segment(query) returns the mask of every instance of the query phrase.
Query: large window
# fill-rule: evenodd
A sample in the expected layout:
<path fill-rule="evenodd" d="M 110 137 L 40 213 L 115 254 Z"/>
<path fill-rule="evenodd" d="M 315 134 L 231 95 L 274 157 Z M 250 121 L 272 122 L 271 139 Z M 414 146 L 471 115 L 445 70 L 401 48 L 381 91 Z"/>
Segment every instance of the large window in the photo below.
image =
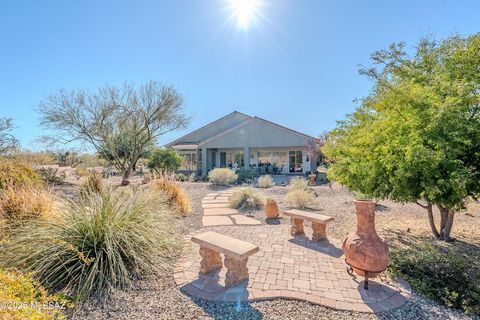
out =
<path fill-rule="evenodd" d="M 301 151 L 289 151 L 289 172 L 302 172 L 303 170 L 303 152 Z"/>
<path fill-rule="evenodd" d="M 278 169 L 275 169 L 280 173 L 285 171 L 283 170 L 287 170 L 288 166 L 288 155 L 286 151 L 276 151 L 272 150 L 272 151 L 268 150 L 270 151 L 259 151 L 258 154 L 258 164 L 256 164 L 260 167 L 265 165 L 268 166 L 272 165 L 274 167 Z"/>
<path fill-rule="evenodd" d="M 183 158 L 183 160 L 179 170 L 183 170 L 194 171 L 197 169 L 197 162 L 196 151 L 191 151 L 193 152 L 187 151 L 180 151 L 179 153 Z"/>
<path fill-rule="evenodd" d="M 243 167 L 244 165 L 244 160 L 243 151 L 228 151 L 224 152 L 220 152 L 220 167 L 237 168 Z"/>

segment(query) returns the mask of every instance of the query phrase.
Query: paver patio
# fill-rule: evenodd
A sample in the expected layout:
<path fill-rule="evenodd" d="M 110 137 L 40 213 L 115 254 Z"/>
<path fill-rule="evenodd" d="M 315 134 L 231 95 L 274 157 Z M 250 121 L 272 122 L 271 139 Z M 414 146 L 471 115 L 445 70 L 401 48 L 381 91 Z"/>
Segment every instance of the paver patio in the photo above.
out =
<path fill-rule="evenodd" d="M 248 265 L 250 280 L 231 288 L 225 288 L 225 268 L 208 274 L 199 274 L 200 261 L 199 246 L 190 241 L 191 234 L 186 240 L 188 244 L 187 249 L 177 264 L 174 275 L 175 281 L 184 293 L 208 300 L 237 302 L 281 298 L 304 300 L 336 309 L 364 312 L 378 312 L 390 310 L 399 307 L 407 301 L 411 294 L 410 286 L 402 279 L 383 282 L 377 278 L 370 281 L 368 290 L 364 290 L 362 277 L 352 277 L 347 273 L 340 241 L 332 239 L 313 242 L 309 239 L 310 231 L 306 230 L 307 235 L 292 237 L 289 232 L 290 225 L 232 226 L 203 227 L 198 233 L 210 230 L 258 245 L 261 251 L 250 257 Z"/>

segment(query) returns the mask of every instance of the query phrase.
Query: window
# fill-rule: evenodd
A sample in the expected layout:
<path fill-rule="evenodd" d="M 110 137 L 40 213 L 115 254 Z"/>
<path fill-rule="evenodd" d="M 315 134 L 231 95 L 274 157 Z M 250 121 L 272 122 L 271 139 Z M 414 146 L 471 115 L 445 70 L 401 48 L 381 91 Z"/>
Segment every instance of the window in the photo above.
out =
<path fill-rule="evenodd" d="M 181 165 L 178 170 L 182 170 L 195 171 L 197 168 L 197 156 L 196 151 L 181 151 L 178 153 L 182 156 L 183 160 Z"/>

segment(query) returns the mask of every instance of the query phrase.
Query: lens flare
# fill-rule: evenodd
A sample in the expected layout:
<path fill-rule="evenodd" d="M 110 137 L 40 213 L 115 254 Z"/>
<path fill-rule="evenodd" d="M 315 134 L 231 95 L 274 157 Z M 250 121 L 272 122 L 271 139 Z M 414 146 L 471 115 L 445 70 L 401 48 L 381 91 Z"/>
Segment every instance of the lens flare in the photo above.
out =
<path fill-rule="evenodd" d="M 254 18 L 258 15 L 258 11 L 260 6 L 260 0 L 229 0 L 230 7 L 237 21 L 238 26 L 243 29 L 248 29 Z"/>

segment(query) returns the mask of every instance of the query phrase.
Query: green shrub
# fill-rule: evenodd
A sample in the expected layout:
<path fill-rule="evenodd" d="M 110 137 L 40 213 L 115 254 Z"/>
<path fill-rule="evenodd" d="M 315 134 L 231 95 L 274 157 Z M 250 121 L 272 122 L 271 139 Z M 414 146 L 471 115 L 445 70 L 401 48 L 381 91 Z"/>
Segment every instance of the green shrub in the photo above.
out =
<path fill-rule="evenodd" d="M 35 170 L 36 172 L 41 178 L 45 183 L 56 185 L 60 185 L 64 183 L 65 179 L 65 176 L 60 176 L 62 175 L 58 174 L 58 169 L 54 168 L 50 168 L 46 167 L 48 168 L 40 168 Z"/>
<path fill-rule="evenodd" d="M 228 185 L 233 183 L 237 180 L 237 176 L 233 170 L 226 168 L 215 168 L 208 173 L 208 178 L 211 183 L 219 185 Z"/>
<path fill-rule="evenodd" d="M 293 189 L 287 193 L 285 198 L 285 202 L 288 207 L 299 209 L 314 209 L 318 207 L 317 199 L 313 193 L 306 191 L 302 189 Z"/>
<path fill-rule="evenodd" d="M 174 150 L 165 148 L 156 148 L 151 154 L 149 158 L 148 167 L 153 170 L 162 170 L 175 171 L 181 166 L 183 159 L 181 155 Z"/>
<path fill-rule="evenodd" d="M 48 220 L 40 219 L 30 221 L 15 229 L 7 243 L 0 247 L 0 268 L 16 268 L 30 273 L 49 289 L 60 290 L 65 294 L 74 296 L 77 301 L 81 302 L 85 299 L 108 295 L 113 288 L 130 288 L 132 279 L 138 275 L 151 274 L 167 266 L 177 253 L 181 242 L 174 231 L 171 214 L 158 195 L 147 193 L 136 194 L 130 189 L 119 189 L 115 193 L 109 190 L 103 194 L 91 193 L 76 202 L 65 200 L 65 204 L 60 207 L 56 219 Z"/>
<path fill-rule="evenodd" d="M 260 177 L 259 176 L 257 183 L 258 181 L 258 186 L 261 188 L 269 188 L 275 185 L 271 176 L 269 175 L 264 175 Z"/>
<path fill-rule="evenodd" d="M 33 169 L 26 165 L 8 160 L 2 159 L 0 162 L 0 189 L 4 189 L 10 186 L 19 187 L 25 186 L 29 187 L 38 185 L 42 183 L 41 178 Z"/>
<path fill-rule="evenodd" d="M 474 260 L 455 252 L 443 252 L 428 243 L 422 245 L 413 247 L 406 249 L 394 250 L 391 254 L 391 260 L 388 271 L 393 275 L 400 275 L 406 279 L 414 289 L 431 298 L 447 306 L 460 309 L 470 314 L 480 314 L 480 276 L 474 272 Z"/>
<path fill-rule="evenodd" d="M 9 272 L 0 270 L 0 301 L 15 304 L 8 307 L 4 307 L 0 308 L 0 319 L 19 320 L 31 319 L 40 320 L 51 320 L 66 319 L 61 311 L 71 306 L 68 301 L 58 296 L 48 294 L 46 290 L 37 282 L 27 275 L 23 275 L 17 272 Z M 45 306 L 48 308 L 43 308 Z"/>
<path fill-rule="evenodd" d="M 308 182 L 305 178 L 301 177 L 295 177 L 291 179 L 290 178 L 288 185 L 289 189 L 292 190 L 305 190 L 305 192 L 308 188 Z"/>
<path fill-rule="evenodd" d="M 184 182 L 189 180 L 189 178 L 184 174 L 180 173 L 175 175 L 175 180 L 177 181 Z"/>
<path fill-rule="evenodd" d="M 241 184 L 244 183 L 252 183 L 258 176 L 258 174 L 256 170 L 253 170 L 244 168 L 240 168 L 236 173 L 237 173 L 237 182 Z"/>
<path fill-rule="evenodd" d="M 261 208 L 263 204 L 263 199 L 260 194 L 255 191 L 254 189 L 250 188 L 243 188 L 234 192 L 229 198 L 230 207 L 238 209 L 245 209 L 252 210 Z M 246 201 L 250 199 L 252 201 Z"/>

